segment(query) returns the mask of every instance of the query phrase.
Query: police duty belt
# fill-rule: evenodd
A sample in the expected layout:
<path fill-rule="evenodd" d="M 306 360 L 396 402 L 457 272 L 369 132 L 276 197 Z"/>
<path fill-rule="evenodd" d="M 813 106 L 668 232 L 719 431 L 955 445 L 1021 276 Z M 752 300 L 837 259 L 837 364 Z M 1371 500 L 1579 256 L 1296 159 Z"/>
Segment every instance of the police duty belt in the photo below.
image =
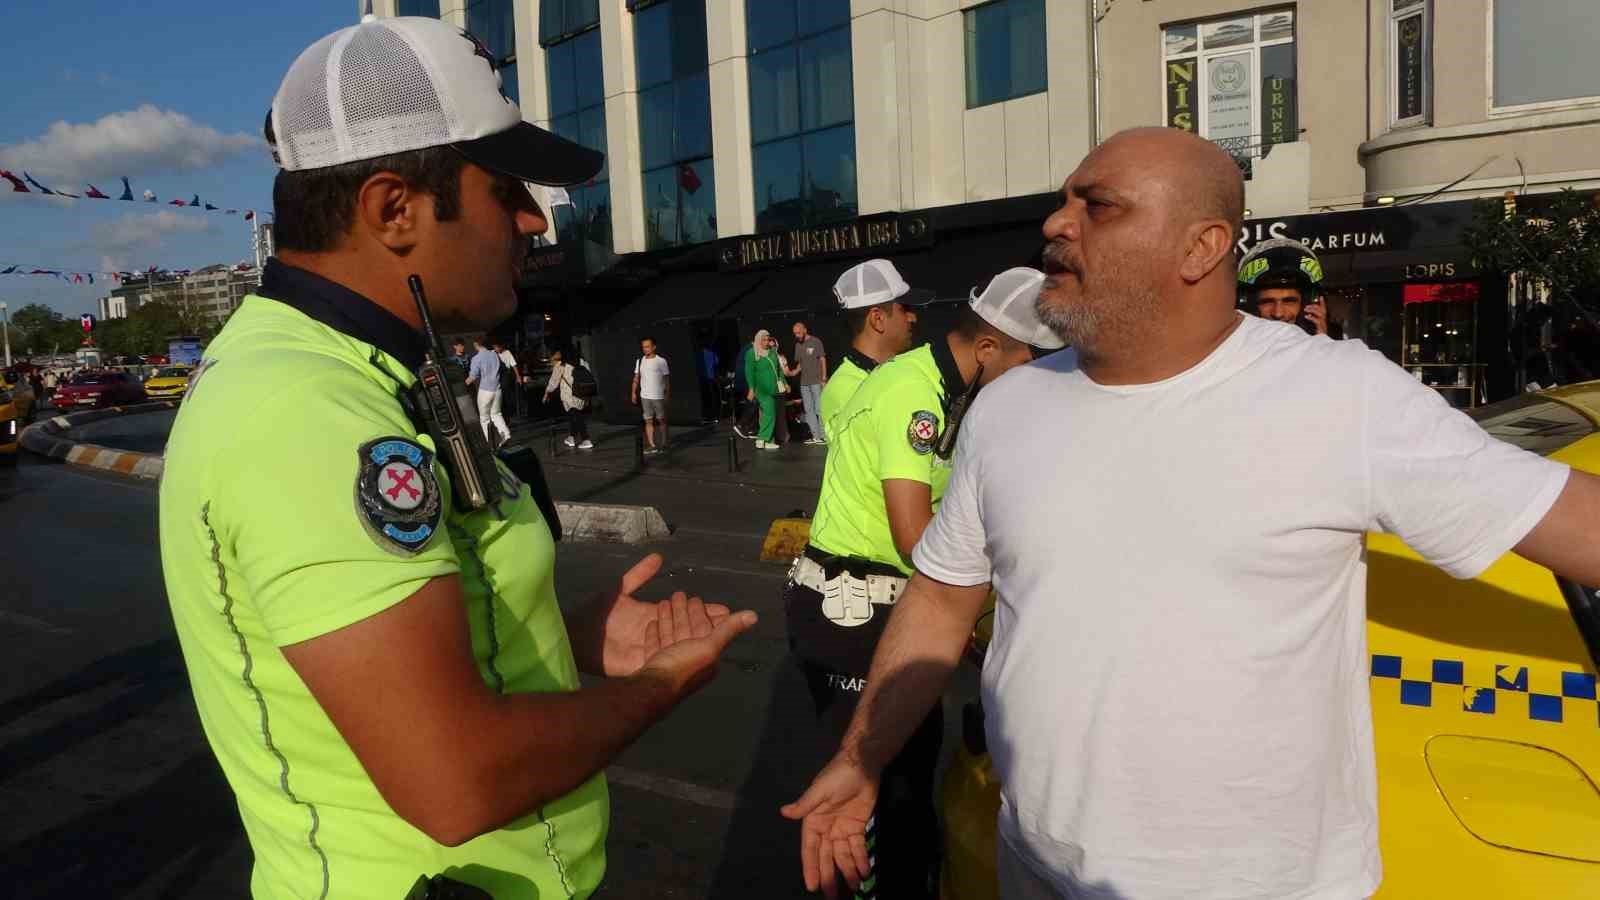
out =
<path fill-rule="evenodd" d="M 874 613 L 873 606 L 893 606 L 908 582 L 908 578 L 874 574 L 857 577 L 846 571 L 837 571 L 831 578 L 823 565 L 805 556 L 795 558 L 789 574 L 790 580 L 795 584 L 817 592 L 822 598 L 822 612 L 831 622 L 846 627 L 854 627 L 870 622 Z"/>

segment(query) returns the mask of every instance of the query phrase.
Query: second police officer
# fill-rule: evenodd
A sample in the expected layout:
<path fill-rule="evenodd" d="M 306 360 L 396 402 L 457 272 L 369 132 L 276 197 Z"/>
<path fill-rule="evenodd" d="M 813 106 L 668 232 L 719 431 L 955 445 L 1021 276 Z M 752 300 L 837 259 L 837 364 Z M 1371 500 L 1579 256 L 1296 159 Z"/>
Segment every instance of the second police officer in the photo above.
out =
<path fill-rule="evenodd" d="M 1062 341 L 1039 322 L 1034 308 L 1043 275 L 1034 269 L 1016 268 L 997 275 L 980 295 L 974 290 L 948 333 L 877 366 L 829 423 L 830 447 L 809 543 L 792 567 L 784 598 L 790 644 L 805 676 L 828 749 L 837 745 L 849 723 L 890 610 L 912 571 L 910 553 L 933 516 L 951 472 L 950 458 L 961 417 L 979 388 L 1039 353 L 1061 348 Z M 886 772 L 868 840 L 874 867 L 858 897 L 926 897 L 934 876 L 939 842 L 931 795 L 942 735 L 942 718 L 936 710 Z M 904 296 L 903 283 L 891 267 L 875 271 L 889 276 L 888 296 Z"/>

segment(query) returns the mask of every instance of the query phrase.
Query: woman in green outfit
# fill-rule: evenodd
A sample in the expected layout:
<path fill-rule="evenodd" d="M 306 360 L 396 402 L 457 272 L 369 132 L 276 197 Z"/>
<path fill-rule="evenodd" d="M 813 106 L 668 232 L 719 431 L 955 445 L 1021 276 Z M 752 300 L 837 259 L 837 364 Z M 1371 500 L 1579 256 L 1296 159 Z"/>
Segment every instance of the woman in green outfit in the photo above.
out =
<path fill-rule="evenodd" d="M 746 381 L 749 386 L 748 397 L 759 405 L 760 417 L 756 443 L 757 449 L 776 450 L 781 446 L 772 441 L 777 414 L 779 372 L 776 352 L 770 349 L 770 333 L 763 328 L 756 333 L 752 342 L 752 351 L 746 358 L 745 371 Z"/>

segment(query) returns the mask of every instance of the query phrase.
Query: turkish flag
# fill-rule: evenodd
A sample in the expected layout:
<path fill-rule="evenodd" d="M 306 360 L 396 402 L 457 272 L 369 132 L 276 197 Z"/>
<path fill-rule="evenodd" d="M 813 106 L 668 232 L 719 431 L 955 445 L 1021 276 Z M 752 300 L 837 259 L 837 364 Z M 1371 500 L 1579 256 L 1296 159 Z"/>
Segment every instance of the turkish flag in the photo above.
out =
<path fill-rule="evenodd" d="M 97 199 L 110 199 L 108 195 L 105 194 L 91 184 L 89 184 L 86 194 L 87 197 Z"/>

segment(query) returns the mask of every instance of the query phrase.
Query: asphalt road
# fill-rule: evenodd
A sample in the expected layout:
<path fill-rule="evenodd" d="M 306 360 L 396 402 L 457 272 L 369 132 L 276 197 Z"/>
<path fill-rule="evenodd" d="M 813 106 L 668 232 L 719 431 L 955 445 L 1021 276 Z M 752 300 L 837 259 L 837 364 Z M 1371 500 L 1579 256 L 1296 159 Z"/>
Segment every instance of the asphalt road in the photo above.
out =
<path fill-rule="evenodd" d="M 155 487 L 25 458 L 17 469 L 0 469 L 0 641 L 0 862 L 0 893 L 37 898 L 222 898 L 247 896 L 251 857 L 231 795 L 200 731 L 163 593 L 156 540 Z M 642 738 L 609 771 L 614 809 L 604 898 L 800 898 L 797 831 L 775 809 L 798 793 L 824 756 L 812 735 L 804 684 L 787 660 L 781 601 L 784 567 L 757 562 L 761 538 L 772 518 L 815 503 L 815 487 L 713 483 L 596 465 L 591 455 L 586 468 L 550 467 L 549 476 L 557 498 L 656 505 L 675 528 L 674 537 L 654 547 L 563 543 L 558 551 L 558 592 L 565 602 L 606 587 L 650 548 L 668 557 L 659 590 L 685 589 L 760 612 L 763 621 L 731 649 L 717 679 Z M 154 413 L 95 426 L 92 440 L 129 449 L 160 450 L 171 415 Z"/>

